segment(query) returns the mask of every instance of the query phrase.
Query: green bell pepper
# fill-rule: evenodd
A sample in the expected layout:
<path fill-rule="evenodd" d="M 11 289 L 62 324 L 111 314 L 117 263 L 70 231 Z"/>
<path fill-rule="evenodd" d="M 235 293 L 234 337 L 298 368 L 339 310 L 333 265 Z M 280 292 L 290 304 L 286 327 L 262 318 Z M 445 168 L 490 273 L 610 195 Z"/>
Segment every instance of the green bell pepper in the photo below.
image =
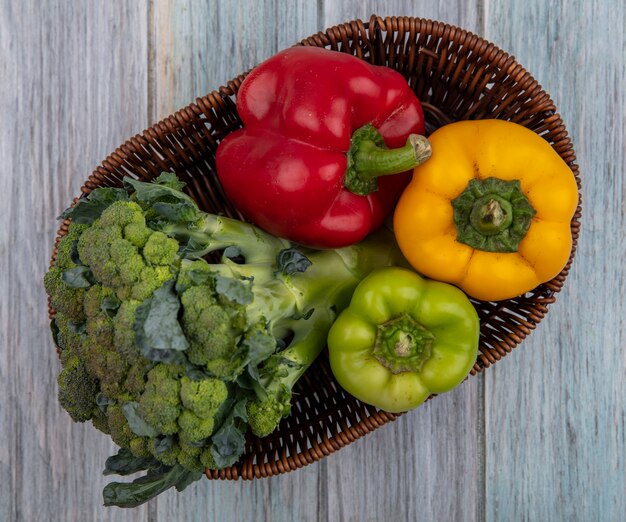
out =
<path fill-rule="evenodd" d="M 466 295 L 459 289 L 446 283 L 424 279 L 414 272 L 404 268 L 391 267 L 375 270 L 357 286 L 349 305 L 338 317 L 329 331 L 328 344 L 330 363 L 333 374 L 342 388 L 361 401 L 388 412 L 404 412 L 419 406 L 432 394 L 439 394 L 450 390 L 462 382 L 471 370 L 477 358 L 479 331 L 479 319 L 476 311 Z"/>

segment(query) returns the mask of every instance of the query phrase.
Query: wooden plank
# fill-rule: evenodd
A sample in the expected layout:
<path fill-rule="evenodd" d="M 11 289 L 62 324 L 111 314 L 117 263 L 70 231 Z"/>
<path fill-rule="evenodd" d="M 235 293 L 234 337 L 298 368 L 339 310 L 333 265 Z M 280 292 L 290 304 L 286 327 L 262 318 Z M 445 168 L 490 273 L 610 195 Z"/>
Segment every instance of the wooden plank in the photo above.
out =
<path fill-rule="evenodd" d="M 482 513 L 481 490 L 481 417 L 478 411 L 482 390 L 481 378 L 473 378 L 447 394 L 442 395 L 337 452 L 326 459 L 326 484 L 328 521 L 391 520 L 396 521 L 431 520 L 469 521 L 481 520 Z"/>
<path fill-rule="evenodd" d="M 576 150 L 583 183 L 583 210 L 581 238 L 573 268 L 565 287 L 547 317 L 522 347 L 486 375 L 486 393 L 487 483 L 486 496 L 487 520 L 519 520 L 622 521 L 626 512 L 626 427 L 626 360 L 624 356 L 626 322 L 624 260 L 626 256 L 624 179 L 626 108 L 622 91 L 626 81 L 624 61 L 626 9 L 623 3 L 532 0 L 524 3 L 489 2 L 486 14 L 487 37 L 517 57 L 551 95 L 568 128 Z"/>
<path fill-rule="evenodd" d="M 318 14 L 316 2 L 281 2 L 277 0 L 248 0 L 240 2 L 204 2 L 200 0 L 167 0 L 153 3 L 153 11 L 151 45 L 151 103 L 153 107 L 153 119 L 158 120 L 224 84 L 233 77 L 249 69 L 278 51 L 317 31 Z"/>
<path fill-rule="evenodd" d="M 450 393 L 441 396 L 328 458 L 326 463 L 328 519 L 356 521 L 365 520 L 452 520 L 457 521 L 482 519 L 482 491 L 483 487 L 482 464 L 482 376 L 471 379 Z M 477 32 L 481 25 L 479 2 L 414 2 L 395 0 L 391 1 L 370 1 L 359 3 L 324 2 L 324 26 L 331 26 L 356 18 L 368 21 L 372 12 L 381 16 L 414 16 L 443 21 Z"/>
<path fill-rule="evenodd" d="M 190 2 L 49 2 L 43 11 L 35 1 L 13 2 L 0 0 L 0 111 L 3 115 L 0 146 L 2 199 L 0 219 L 12 225 L 0 229 L 0 285 L 0 375 L 0 438 L 9 443 L 0 445 L 0 520 L 250 519 L 285 520 L 473 520 L 621 520 L 626 509 L 625 428 L 624 292 L 624 180 L 625 106 L 619 90 L 624 83 L 624 6 L 599 3 L 532 2 L 518 5 L 459 1 L 440 6 L 423 1 L 345 3 L 275 2 L 212 3 Z M 40 284 L 56 227 L 54 217 L 67 205 L 93 167 L 124 139 L 291 43 L 324 27 L 357 17 L 367 20 L 373 11 L 383 16 L 407 14 L 446 21 L 479 32 L 517 56 L 553 96 L 575 141 L 584 182 L 584 210 L 582 236 L 574 268 L 563 293 L 536 332 L 512 355 L 476 379 L 314 465 L 274 479 L 239 483 L 202 481 L 181 495 L 169 493 L 146 507 L 130 511 L 101 508 L 102 463 L 115 447 L 92 427 L 73 425 L 57 403 L 55 378 L 58 366 L 47 331 L 44 294 Z"/>
<path fill-rule="evenodd" d="M 435 20 L 458 26 L 477 33 L 482 26 L 482 8 L 483 2 L 478 0 L 453 0 L 445 2 L 431 2 L 427 0 L 412 1 L 408 0 L 368 0 L 361 2 L 337 2 L 329 1 L 323 2 L 323 27 L 328 27 L 356 19 L 360 19 L 365 22 L 369 20 L 372 14 L 384 17 L 391 17 L 410 16 Z"/>
<path fill-rule="evenodd" d="M 2 203 L 0 210 L 4 225 L 0 229 L 0 293 L 2 300 L 0 319 L 0 520 L 22 521 L 146 520 L 147 508 L 123 512 L 102 507 L 101 490 L 106 481 L 101 472 L 106 458 L 115 448 L 108 438 L 89 425 L 75 425 L 56 402 L 56 376 L 59 366 L 48 329 L 46 299 L 41 283 L 48 261 L 57 225 L 56 216 L 69 204 L 92 169 L 121 142 L 147 124 L 147 6 L 145 1 L 99 2 L 57 0 L 48 2 L 0 0 L 0 144 Z"/>
<path fill-rule="evenodd" d="M 156 121 L 225 83 L 278 51 L 317 31 L 318 11 L 315 2 L 280 2 L 275 0 L 207 3 L 200 0 L 170 0 L 156 3 L 152 6 L 151 64 L 151 120 Z M 319 515 L 318 485 L 325 479 L 320 476 L 319 466 L 314 465 L 290 474 L 263 480 L 229 482 L 203 481 L 193 485 L 180 496 L 173 491 L 161 495 L 157 501 L 155 520 L 271 520 L 275 521 L 316 520 Z"/>

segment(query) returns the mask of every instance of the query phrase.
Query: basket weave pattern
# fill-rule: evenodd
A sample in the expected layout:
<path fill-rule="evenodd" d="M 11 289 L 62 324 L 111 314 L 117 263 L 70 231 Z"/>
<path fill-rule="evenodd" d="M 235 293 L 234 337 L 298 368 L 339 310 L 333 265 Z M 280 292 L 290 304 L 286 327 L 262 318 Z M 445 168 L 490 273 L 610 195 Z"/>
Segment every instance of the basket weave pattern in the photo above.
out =
<path fill-rule="evenodd" d="M 531 129 L 548 141 L 570 167 L 581 187 L 573 148 L 564 125 L 549 96 L 529 73 L 509 55 L 485 40 L 469 32 L 443 23 L 411 17 L 373 18 L 367 23 L 357 20 L 334 27 L 303 40 L 298 45 L 318 46 L 349 53 L 372 63 L 392 68 L 404 75 L 424 106 L 428 134 L 443 124 L 458 120 L 495 118 L 513 121 Z M 83 196 L 100 186 L 120 186 L 125 175 L 145 180 L 153 179 L 163 171 L 175 172 L 187 185 L 187 191 L 204 210 L 241 218 L 237 210 L 226 200 L 215 173 L 215 151 L 221 140 L 230 132 L 242 126 L 236 110 L 235 96 L 245 74 L 234 79 L 122 144 L 89 177 L 82 189 Z M 398 417 L 363 404 L 345 393 L 333 379 L 326 354 L 322 354 L 296 385 L 291 415 L 283 420 L 276 432 L 265 438 L 248 437 L 246 451 L 240 462 L 228 469 L 206 472 L 208 478 L 230 479 L 264 477 L 294 470 L 320 459 Z M 569 261 L 558 276 L 521 297 L 499 302 L 473 301 L 481 321 L 479 355 L 470 375 L 475 375 L 504 357 L 528 335 L 544 317 L 564 283 L 573 259 L 579 233 L 580 204 L 571 222 L 573 246 Z M 58 231 L 52 262 L 55 258 L 57 241 L 67 233 L 68 221 Z"/>

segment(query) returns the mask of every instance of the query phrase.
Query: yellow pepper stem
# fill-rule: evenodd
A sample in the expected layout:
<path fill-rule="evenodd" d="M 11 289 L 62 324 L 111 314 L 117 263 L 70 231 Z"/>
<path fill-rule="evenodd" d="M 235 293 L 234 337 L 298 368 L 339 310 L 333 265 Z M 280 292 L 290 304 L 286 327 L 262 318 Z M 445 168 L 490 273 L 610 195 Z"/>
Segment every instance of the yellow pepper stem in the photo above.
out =
<path fill-rule="evenodd" d="M 520 180 L 505 181 L 494 177 L 483 179 L 472 179 L 464 191 L 452 201 L 454 212 L 454 220 L 457 231 L 456 240 L 476 249 L 491 252 L 517 252 L 520 242 L 525 236 L 529 228 L 535 212 L 528 199 L 521 189 Z"/>
<path fill-rule="evenodd" d="M 485 235 L 494 235 L 500 233 L 511 225 L 513 218 L 513 210 L 510 202 L 494 194 L 489 194 L 477 200 L 474 204 L 469 217 L 471 223 L 474 228 Z"/>

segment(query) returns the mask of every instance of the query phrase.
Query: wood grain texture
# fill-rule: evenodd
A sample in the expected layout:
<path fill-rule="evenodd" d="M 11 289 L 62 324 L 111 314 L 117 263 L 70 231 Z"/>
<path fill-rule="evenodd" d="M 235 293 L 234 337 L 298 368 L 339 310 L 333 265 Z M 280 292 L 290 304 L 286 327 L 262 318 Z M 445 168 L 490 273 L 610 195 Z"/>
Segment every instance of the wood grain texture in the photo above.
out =
<path fill-rule="evenodd" d="M 232 2 L 208 2 L 201 0 L 164 0 L 153 3 L 151 43 L 153 64 L 151 101 L 154 107 L 154 119 L 160 119 L 224 84 L 233 77 L 249 69 L 281 49 L 291 45 L 318 30 L 318 10 L 316 2 L 285 2 L 278 0 L 251 0 Z"/>
<path fill-rule="evenodd" d="M 168 0 L 163 2 L 154 2 L 152 9 L 151 53 L 152 57 L 151 119 L 155 121 L 186 105 L 192 100 L 218 88 L 233 77 L 249 69 L 278 51 L 317 31 L 318 11 L 316 2 L 283 2 L 276 0 L 230 2 L 206 2 L 202 0 Z M 270 520 L 274 521 L 317 520 L 324 508 L 325 496 L 317 494 L 318 487 L 323 487 L 326 479 L 323 473 L 325 464 L 308 467 L 293 473 L 264 480 L 227 482 L 205 480 L 193 485 L 180 496 L 171 490 L 155 501 L 154 513 L 156 520 Z"/>
<path fill-rule="evenodd" d="M 626 255 L 626 107 L 622 90 L 626 82 L 626 9 L 622 4 L 599 0 L 492 2 L 486 0 L 420 1 L 280 1 L 124 0 L 113 2 L 51 0 L 43 7 L 35 0 L 0 0 L 0 198 L 0 229 L 0 429 L 0 521 L 168 520 L 373 521 L 541 520 L 622 521 L 626 512 L 626 279 L 623 266 Z M 171 491 L 134 511 L 101 507 L 102 465 L 115 445 L 89 425 L 74 425 L 56 402 L 56 376 L 59 367 L 49 334 L 42 282 L 56 228 L 55 216 L 70 202 L 91 170 L 125 139 L 285 47 L 321 29 L 355 18 L 368 19 L 371 14 L 420 16 L 459 25 L 486 37 L 517 57 L 552 96 L 573 138 L 583 181 L 583 214 L 580 244 L 570 277 L 547 317 L 518 349 L 485 373 L 321 461 L 289 474 L 251 482 L 201 481 L 179 495 Z"/>
<path fill-rule="evenodd" d="M 404 16 L 411 16 L 440 21 L 458 26 L 474 32 L 479 32 L 482 28 L 483 2 L 475 0 L 452 0 L 444 2 L 434 2 L 427 0 L 369 0 L 357 2 L 338 2 L 330 0 L 325 0 L 322 4 L 322 18 L 324 28 L 352 20 L 358 18 L 364 21 L 369 20 L 372 14 L 383 17 Z"/>
<path fill-rule="evenodd" d="M 483 430 L 482 413 L 482 375 L 473 378 L 452 392 L 438 397 L 395 422 L 369 435 L 363 440 L 342 450 L 337 455 L 327 459 L 329 520 L 361 521 L 365 520 L 422 521 L 464 521 L 481 520 L 484 511 L 482 491 L 484 487 L 482 461 Z M 458 1 L 451 2 L 395 1 L 339 2 L 324 2 L 324 27 L 357 18 L 367 21 L 373 13 L 382 16 L 415 16 L 443 21 L 461 26 L 471 31 L 480 32 L 480 9 L 476 2 Z"/>
<path fill-rule="evenodd" d="M 0 294 L 2 298 L 0 318 L 0 521 L 144 520 L 148 516 L 146 507 L 130 513 L 102 508 L 101 489 L 106 482 L 102 474 L 104 460 L 115 448 L 109 439 L 89 425 L 75 425 L 56 402 L 56 375 L 60 367 L 49 335 L 43 279 L 57 226 L 56 217 L 71 201 L 90 172 L 113 148 L 147 122 L 147 7 L 144 1 L 115 2 L 49 1 L 43 9 L 41 2 L 0 0 L 0 98 L 1 102 L 0 135 L 2 168 L 0 172 L 2 226 L 0 230 Z"/>
<path fill-rule="evenodd" d="M 625 196 L 626 114 L 623 91 L 626 80 L 624 63 L 626 21 L 624 3 L 583 2 L 573 9 L 571 3 L 534 0 L 523 3 L 490 2 L 485 10 L 487 37 L 516 56 L 552 96 L 574 141 L 583 185 L 583 213 L 580 243 L 573 268 L 564 290 L 542 324 L 519 350 L 485 374 L 486 432 L 486 520 L 513 520 L 623 521 L 626 514 L 626 427 L 626 321 L 624 260 L 626 256 Z"/>

